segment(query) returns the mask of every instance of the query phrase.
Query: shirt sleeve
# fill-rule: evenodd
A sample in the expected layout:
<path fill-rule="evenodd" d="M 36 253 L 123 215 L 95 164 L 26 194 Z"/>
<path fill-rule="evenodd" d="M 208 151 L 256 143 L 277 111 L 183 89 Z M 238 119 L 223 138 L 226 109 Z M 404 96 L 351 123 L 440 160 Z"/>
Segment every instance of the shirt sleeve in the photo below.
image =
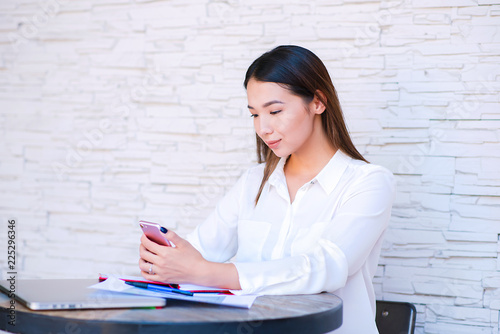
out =
<path fill-rule="evenodd" d="M 248 171 L 240 177 L 240 178 L 230 191 L 219 201 L 215 209 L 207 219 L 195 228 L 195 230 L 186 236 L 186 240 L 192 244 L 202 255 L 206 260 L 214 262 L 225 262 L 232 258 L 236 253 L 238 245 L 237 242 L 237 227 L 239 207 L 241 194 Z"/>
<path fill-rule="evenodd" d="M 339 208 L 330 222 L 326 232 L 311 251 L 303 254 L 282 259 L 260 262 L 235 262 L 242 290 L 231 291 L 236 294 L 248 293 L 271 294 L 306 294 L 337 290 L 345 285 L 349 276 L 357 272 L 369 258 L 374 247 L 382 236 L 388 224 L 395 192 L 394 178 L 390 172 L 384 168 L 376 166 L 369 166 L 370 170 L 361 176 L 352 184 L 344 195 Z"/>

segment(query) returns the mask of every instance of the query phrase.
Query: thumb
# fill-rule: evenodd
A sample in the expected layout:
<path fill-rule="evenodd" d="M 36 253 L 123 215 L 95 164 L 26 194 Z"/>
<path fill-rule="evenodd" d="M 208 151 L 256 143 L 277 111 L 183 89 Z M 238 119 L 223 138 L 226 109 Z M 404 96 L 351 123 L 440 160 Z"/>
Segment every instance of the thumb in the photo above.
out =
<path fill-rule="evenodd" d="M 169 229 L 165 235 L 166 238 L 178 247 L 184 245 L 184 244 L 186 241 L 186 240 L 177 235 L 174 231 L 170 230 Z"/>

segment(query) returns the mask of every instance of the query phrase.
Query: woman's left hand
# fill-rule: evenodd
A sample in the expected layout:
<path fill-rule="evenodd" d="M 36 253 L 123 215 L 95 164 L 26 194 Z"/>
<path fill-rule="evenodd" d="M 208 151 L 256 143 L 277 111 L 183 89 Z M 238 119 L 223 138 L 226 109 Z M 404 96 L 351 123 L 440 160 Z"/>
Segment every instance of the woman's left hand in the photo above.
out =
<path fill-rule="evenodd" d="M 187 283 L 200 284 L 203 277 L 203 271 L 208 262 L 202 256 L 188 241 L 180 237 L 174 232 L 170 230 L 164 236 L 176 246 L 174 247 L 160 245 L 150 240 L 143 234 L 141 238 L 139 266 L 145 279 L 169 283 Z"/>

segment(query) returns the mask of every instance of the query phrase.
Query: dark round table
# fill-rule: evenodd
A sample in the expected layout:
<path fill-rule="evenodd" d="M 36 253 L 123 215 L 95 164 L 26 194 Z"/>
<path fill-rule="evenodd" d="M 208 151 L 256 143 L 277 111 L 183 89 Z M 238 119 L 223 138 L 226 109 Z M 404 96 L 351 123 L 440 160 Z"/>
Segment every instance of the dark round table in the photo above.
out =
<path fill-rule="evenodd" d="M 262 333 L 274 334 L 279 333 L 325 333 L 339 328 L 342 323 L 342 300 L 330 292 L 310 295 L 259 296 L 250 309 L 246 309 L 215 305 L 169 300 L 166 307 L 159 309 L 110 309 L 76 310 L 31 311 L 16 301 L 16 326 L 8 325 L 9 299 L 3 294 L 0 299 L 0 329 L 15 333 L 36 334 L 40 333 L 69 334 L 87 334 L 110 333 L 131 334 L 146 333 L 150 334 L 187 333 L 253 334 Z M 89 279 L 89 285 L 96 281 Z"/>

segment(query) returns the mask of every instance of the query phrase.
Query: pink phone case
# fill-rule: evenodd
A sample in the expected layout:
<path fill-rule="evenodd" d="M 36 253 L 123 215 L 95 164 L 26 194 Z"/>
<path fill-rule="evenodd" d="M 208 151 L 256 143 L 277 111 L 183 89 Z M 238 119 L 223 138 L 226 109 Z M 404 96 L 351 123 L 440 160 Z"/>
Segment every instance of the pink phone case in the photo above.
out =
<path fill-rule="evenodd" d="M 161 228 L 167 230 L 159 225 L 160 224 L 144 221 L 140 221 L 139 223 L 141 228 L 146 236 L 152 241 L 153 241 L 161 245 L 167 246 L 171 246 L 170 242 L 165 238 L 165 234 L 161 232 Z"/>

